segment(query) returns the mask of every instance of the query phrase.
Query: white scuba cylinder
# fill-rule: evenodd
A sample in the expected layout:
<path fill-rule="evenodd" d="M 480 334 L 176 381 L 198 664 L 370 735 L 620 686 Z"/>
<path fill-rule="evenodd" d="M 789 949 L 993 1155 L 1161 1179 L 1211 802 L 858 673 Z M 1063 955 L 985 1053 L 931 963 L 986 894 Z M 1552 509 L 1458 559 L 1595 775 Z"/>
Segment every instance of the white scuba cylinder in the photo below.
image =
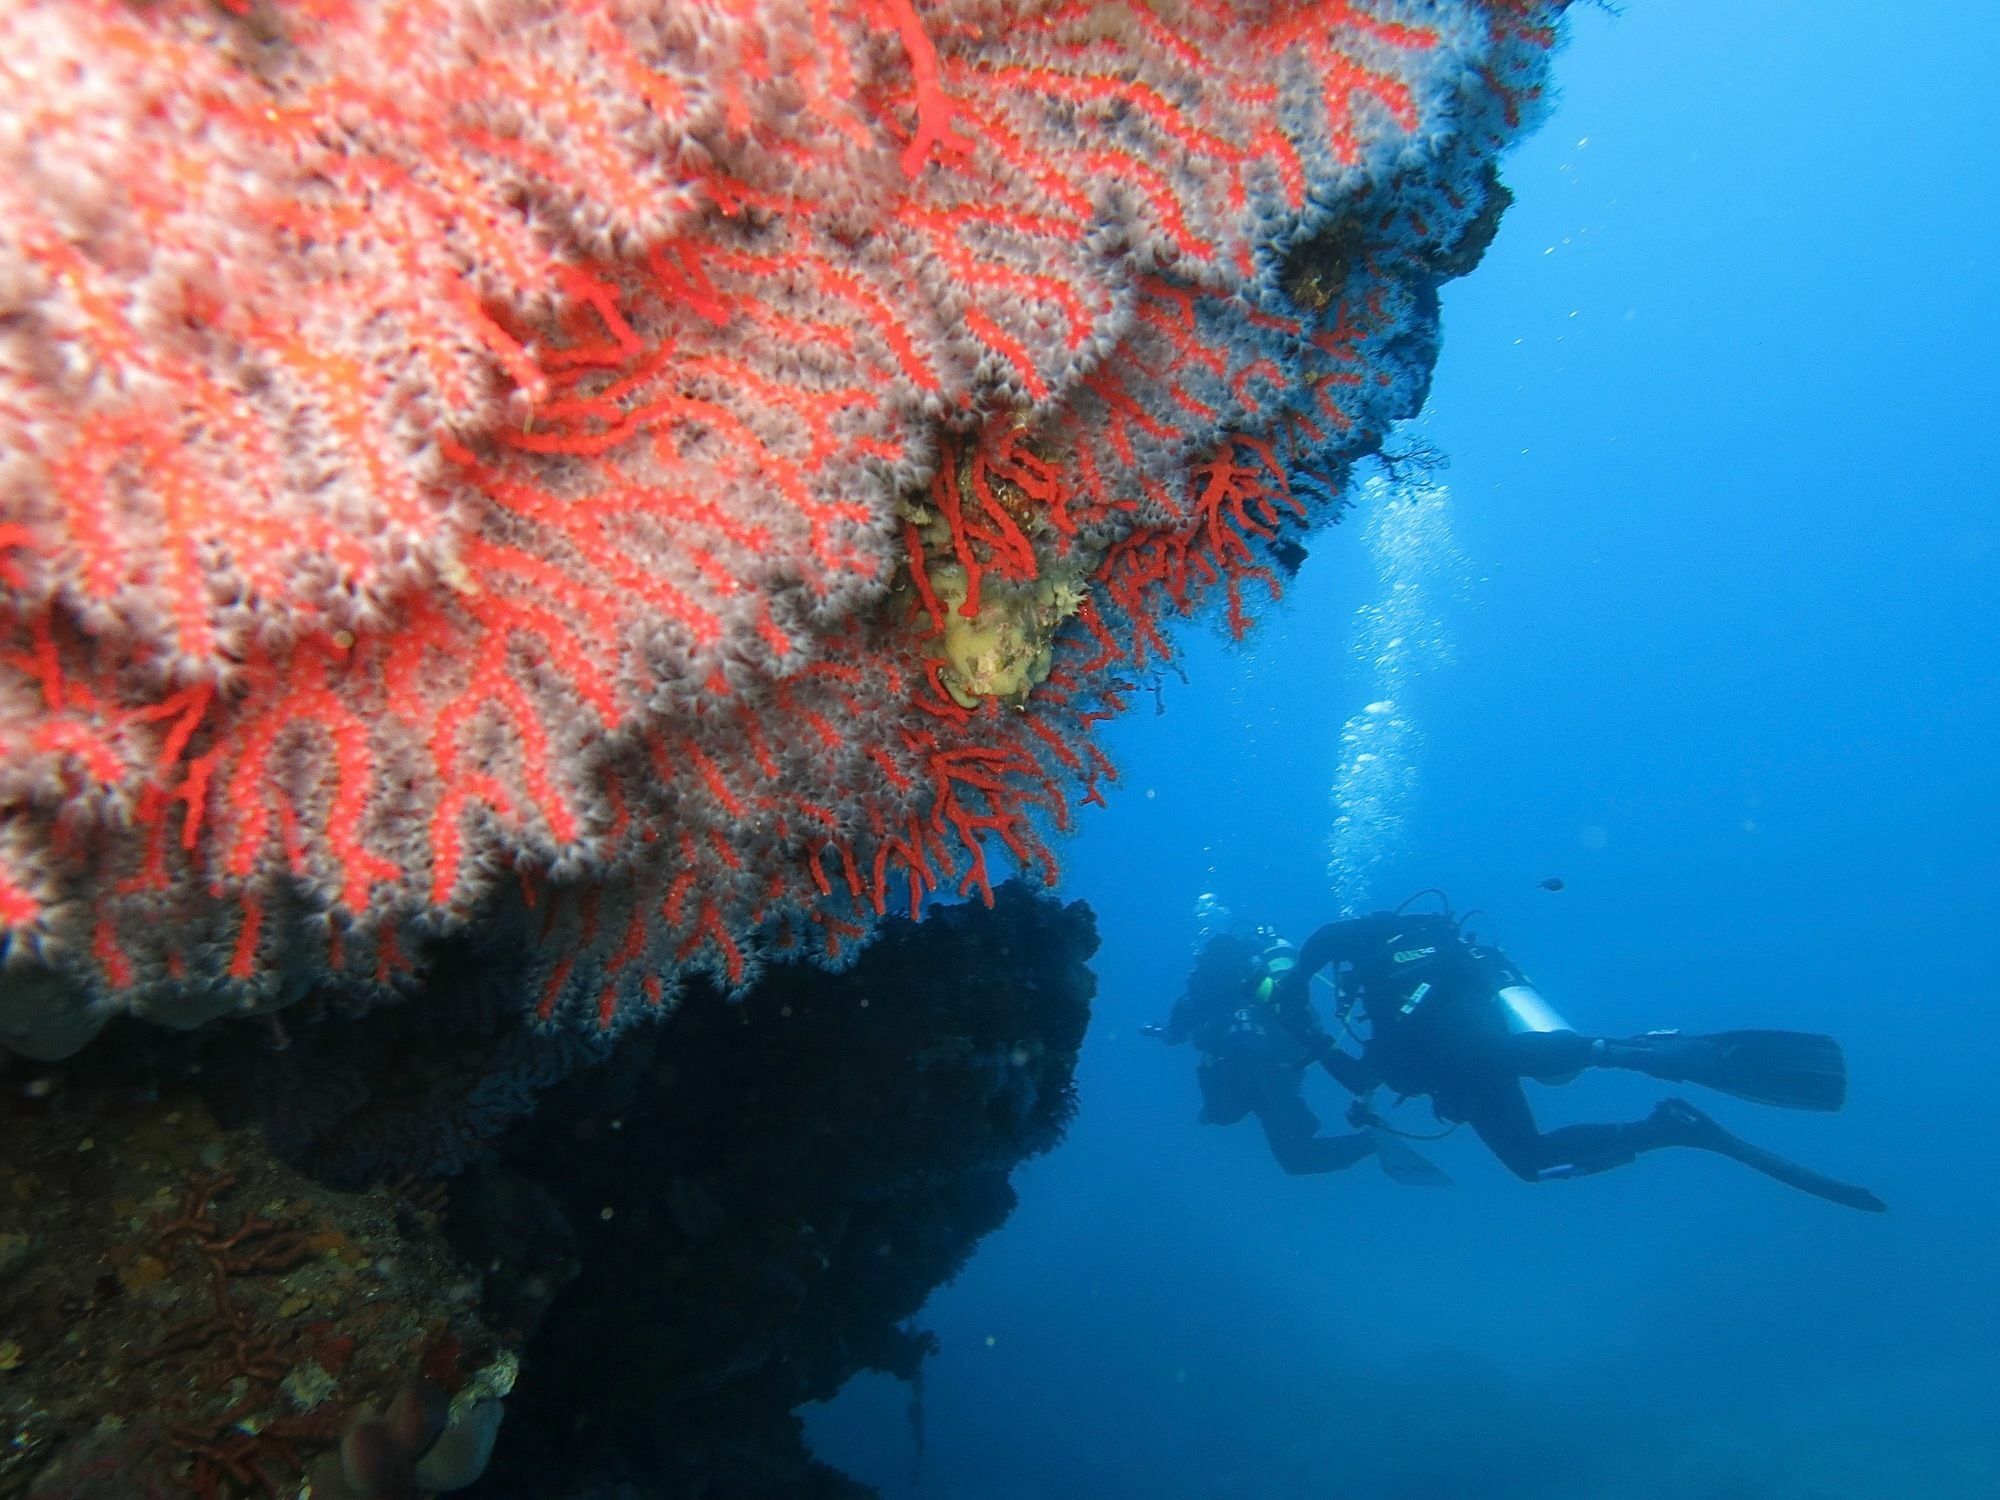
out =
<path fill-rule="evenodd" d="M 1522 981 L 1500 987 L 1493 993 L 1504 1010 L 1510 1035 L 1541 1035 L 1574 1031 L 1567 1022 L 1540 994 L 1533 986 Z M 1582 1067 L 1558 1074 L 1530 1073 L 1538 1082 L 1551 1085 L 1566 1083 L 1580 1075 Z"/>
<path fill-rule="evenodd" d="M 1524 982 L 1505 986 L 1498 990 L 1496 997 L 1506 1010 L 1508 1029 L 1511 1034 L 1544 1033 L 1574 1030 L 1533 987 Z"/>

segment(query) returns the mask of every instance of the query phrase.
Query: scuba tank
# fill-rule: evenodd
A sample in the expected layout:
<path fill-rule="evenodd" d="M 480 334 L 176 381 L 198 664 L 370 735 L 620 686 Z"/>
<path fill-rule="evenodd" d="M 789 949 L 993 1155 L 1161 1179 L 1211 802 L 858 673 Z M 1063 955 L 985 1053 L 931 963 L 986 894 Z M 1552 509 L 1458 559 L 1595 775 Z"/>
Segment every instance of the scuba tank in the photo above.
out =
<path fill-rule="evenodd" d="M 1259 927 L 1256 935 L 1266 943 L 1254 960 L 1244 985 L 1244 1003 L 1234 1013 L 1232 1031 L 1246 1031 L 1262 1034 L 1272 1034 L 1278 1025 L 1273 1005 L 1275 987 L 1282 976 L 1297 965 L 1297 948 L 1267 927 Z"/>
<path fill-rule="evenodd" d="M 1417 893 L 1438 895 L 1445 910 L 1436 915 L 1450 924 L 1450 931 L 1477 975 L 1477 987 L 1483 987 L 1490 1002 L 1498 1006 L 1510 1035 L 1542 1034 L 1575 1030 L 1497 948 L 1478 943 L 1463 927 L 1474 912 L 1456 913 L 1442 891 Z M 1398 1008 L 1407 1016 L 1427 995 L 1429 985 L 1420 985 Z M 1418 898 L 1414 895 L 1402 904 L 1405 908 Z M 1542 1081 L 1553 1083 L 1569 1080 L 1550 1078 Z"/>
<path fill-rule="evenodd" d="M 1506 1013 L 1508 1030 L 1511 1034 L 1544 1033 L 1574 1030 L 1534 988 L 1523 980 L 1501 986 L 1493 994 Z"/>

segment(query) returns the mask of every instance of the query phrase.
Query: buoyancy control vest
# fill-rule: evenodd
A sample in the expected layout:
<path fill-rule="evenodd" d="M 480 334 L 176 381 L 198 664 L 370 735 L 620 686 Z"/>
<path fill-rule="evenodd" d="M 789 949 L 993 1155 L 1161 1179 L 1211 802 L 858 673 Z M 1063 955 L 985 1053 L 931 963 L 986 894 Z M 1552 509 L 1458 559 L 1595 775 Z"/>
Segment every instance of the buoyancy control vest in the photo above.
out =
<path fill-rule="evenodd" d="M 1389 1086 L 1401 1093 L 1428 1092 L 1439 1062 L 1464 1056 L 1486 1040 L 1510 1033 L 1557 1031 L 1571 1029 L 1501 950 L 1472 941 L 1451 916 L 1427 913 L 1404 916 L 1382 924 L 1379 937 L 1353 959 L 1342 978 L 1343 1006 L 1356 1005 L 1369 1031 L 1367 1052 Z"/>

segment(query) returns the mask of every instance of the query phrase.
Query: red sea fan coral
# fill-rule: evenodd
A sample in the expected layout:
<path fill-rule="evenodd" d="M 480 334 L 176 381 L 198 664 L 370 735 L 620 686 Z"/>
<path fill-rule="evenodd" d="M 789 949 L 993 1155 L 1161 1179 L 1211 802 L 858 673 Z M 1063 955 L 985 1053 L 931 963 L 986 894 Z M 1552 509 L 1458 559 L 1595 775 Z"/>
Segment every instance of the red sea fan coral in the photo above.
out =
<path fill-rule="evenodd" d="M 886 907 L 989 886 L 993 858 L 1053 875 L 1046 839 L 1110 772 L 1089 734 L 1166 644 L 1160 621 L 1222 592 L 1237 627 L 1279 532 L 1326 518 L 1346 463 L 1420 402 L 1434 350 L 1435 287 L 1491 229 L 1492 161 L 1538 92 L 1558 6 L 1479 0 L 1035 4 L 691 0 L 252 0 L 0 0 L 0 929 L 5 946 L 0 1038 L 44 1055 L 73 1047 L 120 1007 L 178 1024 L 288 1000 L 326 976 L 391 983 L 439 926 L 476 917 L 541 924 L 540 1008 L 611 1023 L 661 1001 L 691 962 L 740 982 L 758 952 L 799 947 L 834 958 Z"/>

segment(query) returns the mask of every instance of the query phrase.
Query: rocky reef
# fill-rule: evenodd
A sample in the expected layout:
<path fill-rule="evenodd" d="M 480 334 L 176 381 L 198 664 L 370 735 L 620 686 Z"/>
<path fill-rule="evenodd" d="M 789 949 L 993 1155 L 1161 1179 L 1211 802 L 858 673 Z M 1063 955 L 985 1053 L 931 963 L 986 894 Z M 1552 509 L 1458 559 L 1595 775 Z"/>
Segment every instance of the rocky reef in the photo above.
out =
<path fill-rule="evenodd" d="M 4 1500 L 229 1500 L 251 1494 L 377 1500 L 460 1488 L 468 1496 L 849 1496 L 869 1491 L 811 1458 L 792 1412 L 869 1368 L 919 1383 L 931 1338 L 911 1320 L 1012 1208 L 1011 1169 L 1061 1138 L 1094 981 L 1085 964 L 1097 942 L 1089 910 L 1007 884 L 995 900 L 896 922 L 846 971 L 778 964 L 740 998 L 693 986 L 676 1007 L 606 1051 L 535 1029 L 510 989 L 504 949 L 440 953 L 422 1003 L 353 1015 L 329 992 L 286 1014 L 178 1035 L 127 1022 L 61 1068 L 9 1065 L 0 1196 L 0 1492 Z"/>

